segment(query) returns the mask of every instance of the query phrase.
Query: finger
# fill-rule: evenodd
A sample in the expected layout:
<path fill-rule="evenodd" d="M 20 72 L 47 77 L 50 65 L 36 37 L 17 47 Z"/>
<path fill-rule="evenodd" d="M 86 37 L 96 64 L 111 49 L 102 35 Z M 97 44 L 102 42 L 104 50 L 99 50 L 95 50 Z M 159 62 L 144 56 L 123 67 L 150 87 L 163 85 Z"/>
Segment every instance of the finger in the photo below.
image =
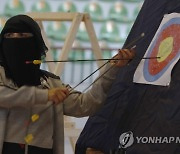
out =
<path fill-rule="evenodd" d="M 123 49 L 123 53 L 127 55 L 126 57 L 132 57 L 132 53 L 131 50 L 129 50 L 125 49 L 124 51 Z"/>
<path fill-rule="evenodd" d="M 69 90 L 65 89 L 60 89 L 59 92 L 59 94 L 63 96 L 63 98 L 64 98 L 68 97 L 69 93 Z"/>
<path fill-rule="evenodd" d="M 119 60 L 116 64 L 116 66 L 123 66 L 127 64 L 129 60 L 129 57 L 127 53 L 125 52 L 128 52 L 124 49 L 122 50 L 120 50 L 118 56 L 122 58 L 119 58 L 122 60 Z"/>
<path fill-rule="evenodd" d="M 136 54 L 135 49 L 131 49 L 132 57 L 136 56 L 134 55 Z"/>
<path fill-rule="evenodd" d="M 58 104 L 59 102 L 59 100 L 57 96 L 55 94 L 52 99 L 52 100 L 54 104 Z"/>
<path fill-rule="evenodd" d="M 55 90 L 52 97 L 52 102 L 53 100 L 54 104 L 60 104 L 58 103 L 62 102 L 63 99 L 60 93 L 60 92 L 57 91 L 59 90 Z"/>
<path fill-rule="evenodd" d="M 64 87 L 59 88 L 55 89 L 59 91 L 57 92 L 62 92 L 66 94 L 67 96 L 69 93 L 69 92 L 68 88 Z"/>
<path fill-rule="evenodd" d="M 62 91 L 65 95 L 69 95 L 69 90 L 67 88 L 63 88 Z"/>
<path fill-rule="evenodd" d="M 119 51 L 117 55 L 119 58 L 123 58 L 122 51 L 123 50 L 119 50 Z"/>
<path fill-rule="evenodd" d="M 130 57 L 135 54 L 135 49 L 133 48 L 129 49 L 123 49 L 119 50 L 119 54 L 120 53 L 125 51 Z"/>
<path fill-rule="evenodd" d="M 129 52 L 128 50 L 124 49 L 125 50 L 121 50 L 121 54 L 123 59 L 126 60 L 128 60 L 129 56 L 130 53 L 126 53 Z"/>
<path fill-rule="evenodd" d="M 117 63 L 119 61 L 117 60 L 113 60 L 114 59 L 121 59 L 123 57 L 119 54 L 121 53 L 119 53 L 112 57 L 112 59 L 111 61 L 110 59 L 110 64 L 113 65 Z"/>
<path fill-rule="evenodd" d="M 122 50 L 122 52 L 124 59 L 131 60 L 132 60 L 135 55 L 135 52 L 133 50 L 129 50 L 126 49 Z"/>
<path fill-rule="evenodd" d="M 62 92 L 58 93 L 58 97 L 60 101 L 63 101 L 66 97 L 67 99 L 67 95 L 61 91 Z"/>
<path fill-rule="evenodd" d="M 132 48 L 129 50 L 131 54 L 130 56 L 133 57 L 135 56 L 135 48 L 136 47 Z"/>

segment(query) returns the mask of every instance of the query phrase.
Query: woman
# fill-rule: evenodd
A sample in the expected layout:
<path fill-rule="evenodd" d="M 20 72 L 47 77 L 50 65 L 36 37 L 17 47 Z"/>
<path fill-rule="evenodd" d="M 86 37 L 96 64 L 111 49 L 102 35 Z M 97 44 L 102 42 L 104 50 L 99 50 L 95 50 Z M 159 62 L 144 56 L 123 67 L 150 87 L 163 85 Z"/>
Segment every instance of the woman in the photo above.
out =
<path fill-rule="evenodd" d="M 41 59 L 41 56 L 46 54 L 47 48 L 42 38 L 39 26 L 33 19 L 25 15 L 18 15 L 9 19 L 6 23 L 0 35 L 0 116 L 0 153 L 5 154 L 22 154 L 26 153 L 31 154 L 64 154 L 64 140 L 63 115 L 79 117 L 88 116 L 96 112 L 106 99 L 108 91 L 112 84 L 120 67 L 125 66 L 128 62 L 128 60 L 123 60 L 116 62 L 114 67 L 99 80 L 95 83 L 89 91 L 85 93 L 73 90 L 69 87 L 63 84 L 59 77 L 46 71 L 40 70 L 40 65 L 26 64 L 27 60 Z M 129 50 L 121 50 L 115 58 L 123 58 L 132 59 L 134 56 L 134 52 Z M 112 66 L 108 63 L 106 69 Z M 33 120 L 34 116 L 39 120 Z"/>

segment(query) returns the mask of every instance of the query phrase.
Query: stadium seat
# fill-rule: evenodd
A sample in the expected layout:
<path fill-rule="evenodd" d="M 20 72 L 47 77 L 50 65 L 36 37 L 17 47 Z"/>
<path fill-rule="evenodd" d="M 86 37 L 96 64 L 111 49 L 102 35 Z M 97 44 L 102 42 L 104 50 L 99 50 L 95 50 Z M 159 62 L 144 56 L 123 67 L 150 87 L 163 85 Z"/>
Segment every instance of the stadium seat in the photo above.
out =
<path fill-rule="evenodd" d="M 100 0 L 102 1 L 109 2 L 116 1 L 118 0 Z"/>
<path fill-rule="evenodd" d="M 133 12 L 133 19 L 135 20 L 141 8 L 143 3 L 139 3 L 141 4 L 138 4 L 135 8 Z"/>
<path fill-rule="evenodd" d="M 0 33 L 3 28 L 6 21 L 4 17 L 0 17 Z"/>
<path fill-rule="evenodd" d="M 68 59 L 69 60 L 78 60 L 85 59 L 85 53 L 83 49 L 79 49 L 81 48 L 82 48 L 82 47 L 81 43 L 77 40 L 75 40 L 73 44 L 73 49 L 69 52 Z M 73 83 L 78 81 L 75 81 L 75 77 L 76 79 L 75 75 L 78 75 L 79 76 L 78 83 L 79 82 L 83 80 L 84 72 L 84 64 L 81 62 L 74 62 L 76 63 L 71 63 L 71 76 L 70 83 Z M 78 68 L 79 73 L 77 74 L 76 74 L 75 70 L 77 70 L 74 68 Z"/>
<path fill-rule="evenodd" d="M 84 12 L 86 12 L 90 14 L 92 20 L 95 21 L 103 21 L 104 20 L 103 17 L 103 11 L 99 3 L 94 1 L 92 2 L 91 2 L 86 5 L 85 4 Z"/>
<path fill-rule="evenodd" d="M 65 2 L 61 4 L 58 8 L 58 12 L 77 12 L 77 9 L 75 4 L 71 1 L 65 1 Z"/>
<path fill-rule="evenodd" d="M 112 21 L 107 21 L 106 23 L 102 25 L 100 32 L 100 35 L 99 36 L 101 40 L 104 40 L 112 42 L 116 42 L 116 43 L 120 41 L 121 41 L 120 36 L 119 28 L 118 27 L 116 23 Z"/>
<path fill-rule="evenodd" d="M 126 32 L 125 30 L 126 36 L 127 37 L 128 36 L 130 32 L 132 27 L 132 22 L 130 25 L 129 23 L 126 27 Z"/>
<path fill-rule="evenodd" d="M 77 35 L 77 39 L 83 41 L 87 42 L 88 40 L 89 42 L 89 37 L 87 32 L 86 29 L 84 22 L 81 22 Z"/>
<path fill-rule="evenodd" d="M 122 1 L 129 2 L 141 2 L 145 0 L 124 0 Z"/>
<path fill-rule="evenodd" d="M 50 47 L 51 45 L 50 51 L 52 54 L 52 56 L 53 60 L 57 61 L 58 59 L 61 48 L 58 49 L 57 46 L 59 47 L 59 45 L 56 45 L 56 42 L 52 40 L 50 40 Z"/>
<path fill-rule="evenodd" d="M 6 2 L 5 7 L 3 13 L 5 16 L 10 17 L 15 15 L 24 13 L 25 11 L 24 3 L 22 1 L 18 0 L 10 0 Z"/>
<path fill-rule="evenodd" d="M 40 0 L 38 1 L 32 5 L 32 7 L 31 11 L 36 12 L 50 12 L 51 10 L 51 8 L 48 2 L 44 0 Z"/>
<path fill-rule="evenodd" d="M 106 41 L 99 41 L 99 44 L 102 51 L 103 58 L 108 59 L 106 58 L 111 58 L 112 56 L 111 50 L 110 50 Z"/>
<path fill-rule="evenodd" d="M 114 3 L 114 5 L 110 8 L 109 13 L 109 19 L 112 20 L 119 22 L 129 22 L 130 20 L 128 16 L 128 11 L 125 5 L 121 2 L 118 2 Z"/>
<path fill-rule="evenodd" d="M 81 47 L 82 49 L 82 46 L 80 42 L 81 41 L 75 40 L 73 44 L 73 47 L 71 48 L 73 48 L 69 53 L 68 59 L 71 60 L 84 59 L 85 55 L 84 54 L 84 50 L 80 49 Z"/>
<path fill-rule="evenodd" d="M 46 32 L 47 30 L 47 36 L 53 40 L 59 40 L 64 41 L 66 37 L 67 33 L 67 28 L 65 24 L 65 23 L 57 21 L 52 21 L 54 22 L 49 22 L 49 26 L 48 24 L 47 28 Z"/>

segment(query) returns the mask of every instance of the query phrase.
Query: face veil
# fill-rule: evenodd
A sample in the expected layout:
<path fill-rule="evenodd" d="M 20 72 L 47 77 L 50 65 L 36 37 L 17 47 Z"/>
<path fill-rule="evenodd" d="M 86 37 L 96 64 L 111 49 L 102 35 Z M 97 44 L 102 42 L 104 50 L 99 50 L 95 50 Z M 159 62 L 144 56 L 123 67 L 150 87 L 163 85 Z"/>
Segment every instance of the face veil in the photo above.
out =
<path fill-rule="evenodd" d="M 40 84 L 40 78 L 42 74 L 40 70 L 39 65 L 28 64 L 24 63 L 28 60 L 41 59 L 41 56 L 44 55 L 47 48 L 42 38 L 40 29 L 37 23 L 31 18 L 25 15 L 18 15 L 9 19 L 6 23 L 1 33 L 0 38 L 0 61 L 1 65 L 5 68 L 5 71 L 6 77 L 11 78 L 18 86 L 29 85 L 35 86 Z M 6 34 L 12 34 L 14 33 L 20 34 L 24 33 L 28 33 L 32 35 L 31 36 L 25 37 L 5 37 Z"/>

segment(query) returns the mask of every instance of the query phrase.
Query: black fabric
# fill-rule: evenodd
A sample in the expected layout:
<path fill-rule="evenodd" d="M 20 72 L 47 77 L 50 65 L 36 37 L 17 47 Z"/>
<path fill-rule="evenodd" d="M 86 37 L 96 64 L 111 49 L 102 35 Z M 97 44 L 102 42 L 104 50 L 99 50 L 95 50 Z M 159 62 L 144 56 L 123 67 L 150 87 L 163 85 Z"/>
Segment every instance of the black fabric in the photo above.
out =
<path fill-rule="evenodd" d="M 118 149 L 119 143 L 119 136 L 125 132 L 132 131 L 135 136 L 142 136 L 149 137 L 157 136 L 167 137 L 171 136 L 178 137 L 180 136 L 180 105 L 179 101 L 180 91 L 180 62 L 177 63 L 172 72 L 172 78 L 170 86 L 166 87 L 138 84 L 133 83 L 133 76 L 141 58 L 137 58 L 132 61 L 130 65 L 120 70 L 117 79 L 110 90 L 109 95 L 103 108 L 95 115 L 89 118 L 76 144 L 76 154 L 85 154 L 86 147 L 91 147 L 102 151 L 106 154 L 109 154 L 110 150 L 114 150 Z M 133 26 L 124 46 L 128 45 L 132 41 L 142 33 L 145 33 L 145 37 L 136 43 L 136 57 L 142 57 L 146 51 L 160 24 L 164 15 L 173 12 L 180 12 L 180 5 L 179 0 L 145 0 L 142 8 Z M 180 146 L 174 143 L 168 144 L 137 144 L 135 140 L 133 145 L 127 149 L 126 154 L 180 154 Z"/>
<path fill-rule="evenodd" d="M 52 149 L 38 148 L 40 147 L 30 146 L 28 148 L 28 154 L 53 154 L 53 150 Z"/>
<path fill-rule="evenodd" d="M 27 61 L 31 61 L 37 59 L 41 59 L 41 56 L 44 55 L 47 48 L 42 38 L 40 29 L 37 23 L 31 18 L 25 15 L 18 15 L 9 19 L 6 23 L 1 33 L 0 38 L 0 63 L 5 69 L 5 73 L 7 78 L 11 78 L 19 87 L 25 85 L 35 86 L 40 84 L 40 78 L 42 74 L 39 68 L 41 66 L 37 65 L 29 64 L 24 63 Z M 5 33 L 32 33 L 33 35 L 32 37 L 22 38 L 4 38 Z"/>
<path fill-rule="evenodd" d="M 4 142 L 3 147 L 2 154 L 25 154 L 25 150 L 24 145 L 16 144 L 14 143 Z"/>
<path fill-rule="evenodd" d="M 4 38 L 4 34 L 10 32 L 31 32 L 35 36 L 35 40 L 38 45 L 39 50 L 41 53 L 41 55 L 45 55 L 45 53 L 48 49 L 47 46 L 46 46 L 41 34 L 41 30 L 37 23 L 30 17 L 26 15 L 16 15 L 7 20 L 7 21 L 4 26 L 4 27 L 1 32 L 0 37 L 0 47 L 2 46 L 3 38 Z M 1 49 L 0 52 L 0 60 L 3 61 L 2 56 Z"/>
<path fill-rule="evenodd" d="M 56 79 L 60 79 L 60 77 L 50 72 L 43 70 L 42 71 L 42 72 L 44 75 L 45 76 L 48 78 L 48 77 Z"/>
<path fill-rule="evenodd" d="M 5 62 L 7 67 L 6 70 L 8 70 L 6 74 L 8 76 L 6 77 L 12 78 L 15 83 L 19 86 L 26 85 L 32 85 L 37 86 L 35 85 L 40 85 L 40 72 L 39 65 L 29 64 L 24 63 L 26 62 L 24 61 L 29 60 L 33 61 L 35 59 L 40 59 L 41 56 L 40 53 L 37 48 L 34 38 L 35 37 L 31 37 L 29 38 L 15 38 L 17 39 L 11 38 L 7 38 L 3 40 L 3 46 L 2 46 L 4 58 L 5 58 L 4 62 Z"/>
<path fill-rule="evenodd" d="M 4 142 L 3 147 L 3 149 L 2 154 L 25 154 L 25 146 L 24 144 L 20 144 L 14 143 Z M 28 146 L 28 154 L 53 154 L 53 150 L 51 149 L 42 148 L 33 146 Z"/>

